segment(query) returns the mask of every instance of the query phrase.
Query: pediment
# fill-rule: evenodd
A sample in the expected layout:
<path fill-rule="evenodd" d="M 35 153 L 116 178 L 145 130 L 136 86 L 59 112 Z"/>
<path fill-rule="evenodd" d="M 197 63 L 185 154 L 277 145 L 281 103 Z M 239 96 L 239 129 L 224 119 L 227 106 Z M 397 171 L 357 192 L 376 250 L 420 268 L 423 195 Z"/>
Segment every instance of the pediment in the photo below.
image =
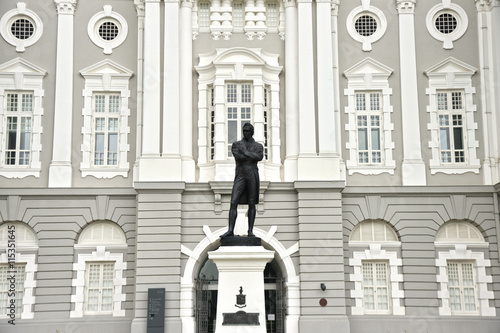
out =
<path fill-rule="evenodd" d="M 33 64 L 22 58 L 18 57 L 7 62 L 0 65 L 0 73 L 21 73 L 25 74 L 39 75 L 43 76 L 47 73 L 45 70 Z"/>
<path fill-rule="evenodd" d="M 450 57 L 433 66 L 425 71 L 426 76 L 432 75 L 436 75 L 450 73 L 457 73 L 468 74 L 473 75 L 478 69 L 452 57 Z"/>
<path fill-rule="evenodd" d="M 133 75 L 132 71 L 110 60 L 106 59 L 88 67 L 80 71 L 83 76 L 92 75 L 99 75 L 108 74 L 120 76 L 127 76 L 129 77 Z"/>
<path fill-rule="evenodd" d="M 256 50 L 255 49 L 239 48 L 234 48 L 230 49 L 223 50 L 217 49 L 217 55 L 212 62 L 217 65 L 224 64 L 234 64 L 238 63 L 249 64 L 264 64 L 267 62 L 260 56 L 260 49 Z"/>
<path fill-rule="evenodd" d="M 345 71 L 344 74 L 347 77 L 363 75 L 367 74 L 378 75 L 389 76 L 393 73 L 393 69 L 373 59 L 368 57 L 363 60 Z"/>

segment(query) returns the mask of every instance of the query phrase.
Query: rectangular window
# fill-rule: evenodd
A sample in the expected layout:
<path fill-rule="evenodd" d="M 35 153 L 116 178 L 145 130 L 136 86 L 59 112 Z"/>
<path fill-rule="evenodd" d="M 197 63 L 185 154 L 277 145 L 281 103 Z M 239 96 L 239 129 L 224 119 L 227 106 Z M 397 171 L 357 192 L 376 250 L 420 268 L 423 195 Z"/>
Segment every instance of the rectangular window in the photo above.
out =
<path fill-rule="evenodd" d="M 91 263 L 87 263 L 86 271 L 85 300 L 85 312 L 93 314 L 111 314 L 113 310 L 114 281 L 114 263 L 103 263 L 93 262 Z"/>
<path fill-rule="evenodd" d="M 232 13 L 233 27 L 236 28 L 243 28 L 245 24 L 245 19 L 244 6 L 242 2 L 233 2 L 232 7 Z"/>
<path fill-rule="evenodd" d="M 210 124 L 210 159 L 214 160 L 215 152 L 215 115 L 214 94 L 214 90 L 211 86 L 208 90 L 208 108 Z"/>
<path fill-rule="evenodd" d="M 264 159 L 268 161 L 268 134 L 269 130 L 268 125 L 268 120 L 270 112 L 270 92 L 268 88 L 264 88 L 264 106 L 263 110 L 264 114 Z"/>
<path fill-rule="evenodd" d="M 450 306 L 452 313 L 458 314 L 463 313 L 477 313 L 478 309 L 477 303 L 476 280 L 475 282 L 474 266 L 472 262 L 464 262 L 448 261 L 447 265 L 448 281 L 448 289 L 450 297 Z"/>
<path fill-rule="evenodd" d="M 10 311 L 8 307 L 11 301 L 14 300 L 15 304 L 15 309 L 16 317 L 18 317 L 22 312 L 23 307 L 22 300 L 24 296 L 25 267 L 25 265 L 17 264 L 16 263 L 12 269 L 6 264 L 4 265 L 0 265 L 0 316 L 4 315 L 8 315 Z M 15 276 L 15 297 L 9 297 L 9 290 L 12 289 L 10 282 L 10 277 Z"/>
<path fill-rule="evenodd" d="M 465 140 L 465 111 L 463 107 L 463 92 L 459 91 L 445 91 L 437 93 L 438 118 L 439 130 L 439 141 L 441 163 L 447 164 L 466 163 L 465 146 L 464 144 Z"/>
<path fill-rule="evenodd" d="M 119 130 L 120 94 L 112 93 L 96 93 L 93 97 L 94 101 L 93 120 L 94 157 L 93 166 L 113 166 L 118 165 Z"/>
<path fill-rule="evenodd" d="M 200 2 L 198 6 L 198 23 L 200 27 L 208 28 L 210 25 L 210 3 L 208 2 Z"/>
<path fill-rule="evenodd" d="M 6 136 L 5 145 L 5 165 L 24 166 L 29 166 L 31 161 L 32 130 L 33 108 L 33 92 L 8 92 L 5 99 L 6 103 L 5 108 L 6 112 L 5 125 L 5 132 Z"/>
<path fill-rule="evenodd" d="M 279 15 L 278 17 L 279 11 L 279 7 L 277 3 L 275 2 L 268 2 L 267 4 L 266 13 L 267 27 L 270 28 L 277 28 L 279 23 Z"/>
<path fill-rule="evenodd" d="M 380 105 L 380 92 L 363 92 L 355 94 L 356 102 L 357 128 L 358 150 L 358 164 L 382 164 L 382 115 Z"/>
<path fill-rule="evenodd" d="M 380 314 L 385 313 L 390 313 L 390 296 L 388 266 L 386 262 L 368 262 L 366 261 L 362 263 L 363 287 L 363 304 L 365 313 L 376 313 Z"/>
<path fill-rule="evenodd" d="M 226 85 L 226 94 L 227 128 L 228 130 L 227 135 L 228 157 L 232 157 L 231 148 L 232 143 L 242 138 L 242 127 L 246 122 L 250 122 L 252 118 L 252 109 L 253 105 L 252 100 L 252 85 L 249 83 L 231 83 Z"/>

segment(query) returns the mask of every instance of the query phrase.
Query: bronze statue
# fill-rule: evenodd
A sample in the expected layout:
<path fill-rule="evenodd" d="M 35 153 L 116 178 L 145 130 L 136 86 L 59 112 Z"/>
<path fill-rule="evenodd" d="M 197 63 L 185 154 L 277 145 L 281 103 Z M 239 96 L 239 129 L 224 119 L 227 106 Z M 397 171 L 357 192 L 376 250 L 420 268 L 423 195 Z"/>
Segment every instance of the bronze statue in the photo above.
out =
<path fill-rule="evenodd" d="M 236 166 L 235 177 L 231 197 L 231 204 L 229 214 L 229 222 L 228 231 L 220 237 L 225 237 L 234 236 L 234 231 L 237 215 L 237 208 L 238 204 L 248 204 L 248 237 L 254 237 L 253 230 L 256 214 L 256 205 L 259 201 L 259 191 L 260 185 L 257 162 L 263 160 L 263 146 L 255 141 L 252 137 L 254 133 L 254 127 L 249 123 L 245 123 L 243 127 L 243 139 L 232 144 L 231 150 L 236 162 Z"/>

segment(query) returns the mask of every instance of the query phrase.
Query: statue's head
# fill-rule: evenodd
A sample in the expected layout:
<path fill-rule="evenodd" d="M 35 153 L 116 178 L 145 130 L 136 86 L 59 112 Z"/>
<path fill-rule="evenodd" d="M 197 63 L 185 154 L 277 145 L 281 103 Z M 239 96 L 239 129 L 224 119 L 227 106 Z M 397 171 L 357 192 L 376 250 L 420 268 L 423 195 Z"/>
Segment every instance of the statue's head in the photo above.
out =
<path fill-rule="evenodd" d="M 250 132 L 250 135 L 253 136 L 254 132 L 254 127 L 253 125 L 249 123 L 245 123 L 243 126 L 243 133 L 245 133 L 245 130 Z"/>

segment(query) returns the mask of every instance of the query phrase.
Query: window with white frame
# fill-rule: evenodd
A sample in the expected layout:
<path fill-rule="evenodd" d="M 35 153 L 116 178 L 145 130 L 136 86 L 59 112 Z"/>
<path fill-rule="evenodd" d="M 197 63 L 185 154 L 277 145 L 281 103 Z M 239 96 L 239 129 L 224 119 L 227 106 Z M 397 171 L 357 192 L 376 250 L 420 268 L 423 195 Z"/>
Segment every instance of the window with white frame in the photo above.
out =
<path fill-rule="evenodd" d="M 435 263 L 438 268 L 437 281 L 439 285 L 438 296 L 440 300 L 439 314 L 444 316 L 455 315 L 465 315 L 496 316 L 496 309 L 489 304 L 494 298 L 494 294 L 488 287 L 488 283 L 492 283 L 492 277 L 487 273 L 486 268 L 491 266 L 491 262 L 484 257 L 484 249 L 488 249 L 489 245 L 484 239 L 480 231 L 468 221 L 449 221 L 442 226 L 436 235 L 435 246 L 438 252 L 438 258 Z"/>
<path fill-rule="evenodd" d="M 384 261 L 366 261 L 362 261 L 362 270 L 363 280 L 362 284 L 363 292 L 363 305 L 366 314 L 386 314 L 390 313 L 390 285 L 388 269 L 388 263 Z"/>
<path fill-rule="evenodd" d="M 402 261 L 398 256 L 397 252 L 389 250 L 402 246 L 396 234 L 387 222 L 379 220 L 370 220 L 359 223 L 352 231 L 349 240 L 349 247 L 353 249 L 353 256 L 348 262 L 353 268 L 353 272 L 350 276 L 350 280 L 355 284 L 350 296 L 356 301 L 351 309 L 353 315 L 376 314 L 382 314 L 405 315 L 405 309 L 400 303 L 404 297 L 404 292 L 400 288 L 400 284 L 403 280 L 403 276 L 399 271 L 402 266 Z"/>
<path fill-rule="evenodd" d="M 217 49 L 216 54 L 212 53 L 200 55 L 200 66 L 195 67 L 199 74 L 199 101 L 198 105 L 199 117 L 199 140 L 198 165 L 200 169 L 200 181 L 219 180 L 228 180 L 234 178 L 234 166 L 231 154 L 231 147 L 232 143 L 242 138 L 242 126 L 249 121 L 254 127 L 254 139 L 265 147 L 264 171 L 261 180 L 281 180 L 280 172 L 279 109 L 279 75 L 281 68 L 278 63 L 277 55 L 269 54 L 256 49 L 229 48 L 231 49 Z"/>
<path fill-rule="evenodd" d="M 0 176 L 11 178 L 20 178 L 28 176 L 40 177 L 41 165 L 40 161 L 42 124 L 41 120 L 43 113 L 42 100 L 44 93 L 41 85 L 46 72 L 34 65 L 20 58 L 17 58 L 0 65 L 0 158 Z"/>
<path fill-rule="evenodd" d="M 127 265 L 123 252 L 126 251 L 127 245 L 125 235 L 119 226 L 112 222 L 105 221 L 101 222 L 93 222 L 83 230 L 74 249 L 79 252 L 77 256 L 77 262 L 72 266 L 77 276 L 73 279 L 74 293 L 71 297 L 71 301 L 74 305 L 74 309 L 70 313 L 70 317 L 74 318 L 86 315 L 100 315 L 125 316 L 125 311 L 122 307 L 125 300 L 125 293 L 124 288 L 126 281 L 124 275 Z"/>
<path fill-rule="evenodd" d="M 464 129 L 465 123 L 465 114 L 463 104 L 463 91 L 437 91 L 437 103 L 438 107 L 440 152 L 441 162 L 444 163 L 466 163 L 465 137 L 464 136 L 466 132 Z"/>
<path fill-rule="evenodd" d="M 349 175 L 356 173 L 368 175 L 373 175 L 386 172 L 394 175 L 395 163 L 393 156 L 393 152 L 395 145 L 391 138 L 394 125 L 391 121 L 392 106 L 389 101 L 392 91 L 388 83 L 388 77 L 392 74 L 392 69 L 370 58 L 366 59 L 348 69 L 344 74 L 348 80 L 348 88 L 343 92 L 348 98 L 348 104 L 345 109 L 348 116 L 348 122 L 345 127 L 350 137 L 345 147 L 349 150 L 349 157 L 346 162 Z"/>
<path fill-rule="evenodd" d="M 457 4 L 448 2 L 446 6 L 444 1 L 436 5 L 430 9 L 426 17 L 426 26 L 430 35 L 437 40 L 443 42 L 443 49 L 453 49 L 453 42 L 462 37 L 468 28 L 468 18 L 465 10 Z"/>
<path fill-rule="evenodd" d="M 381 129 L 383 121 L 380 105 L 380 92 L 356 92 L 356 108 L 358 147 L 358 161 L 360 165 L 382 164 L 383 160 L 383 154 L 382 147 L 383 143 L 381 135 Z"/>
<path fill-rule="evenodd" d="M 429 77 L 429 87 L 427 91 L 429 98 L 429 104 L 427 108 L 429 115 L 428 129 L 431 135 L 431 141 L 428 142 L 433 156 L 429 162 L 432 175 L 438 172 L 450 174 L 460 174 L 468 172 L 479 173 L 480 163 L 476 153 L 479 143 L 475 138 L 475 133 L 478 124 L 474 121 L 474 113 L 476 109 L 473 99 L 475 89 L 472 85 L 472 75 L 476 72 L 475 68 L 453 58 L 449 57 L 424 72 Z"/>
<path fill-rule="evenodd" d="M 474 272 L 474 266 L 472 262 L 448 261 L 447 265 L 448 281 L 448 289 L 450 297 L 450 306 L 452 314 L 478 314 L 476 283 L 476 280 Z"/>
<path fill-rule="evenodd" d="M 5 165 L 20 166 L 29 166 L 31 161 L 32 131 L 33 109 L 33 92 L 7 92 L 5 110 L 6 127 L 4 133 L 6 133 L 5 152 L 4 161 Z"/>
<path fill-rule="evenodd" d="M 233 27 L 238 30 L 242 30 L 245 25 L 245 18 L 244 3 L 241 1 L 234 1 L 232 4 L 232 17 Z"/>
<path fill-rule="evenodd" d="M 198 4 L 198 23 L 200 28 L 208 28 L 210 25 L 210 3 L 206 1 L 200 1 Z"/>
<path fill-rule="evenodd" d="M 82 113 L 84 119 L 82 132 L 83 136 L 82 148 L 82 160 L 80 167 L 83 177 L 91 175 L 97 178 L 110 178 L 118 176 L 128 177 L 129 168 L 128 155 L 129 148 L 128 135 L 130 131 L 129 122 L 130 111 L 128 104 L 130 95 L 129 80 L 133 73 L 129 70 L 109 60 L 104 60 L 81 71 L 85 79 L 85 87 L 83 92 L 84 102 Z"/>
<path fill-rule="evenodd" d="M 112 314 L 113 310 L 114 282 L 114 262 L 105 262 L 101 263 L 97 262 L 87 262 L 85 288 L 85 314 Z"/>
<path fill-rule="evenodd" d="M 103 54 L 111 54 L 113 49 L 121 45 L 126 39 L 128 32 L 128 25 L 124 17 L 113 10 L 111 5 L 103 5 L 103 11 L 97 13 L 90 19 L 87 30 L 89 37 L 95 45 L 103 49 Z"/>
<path fill-rule="evenodd" d="M 363 1 L 363 5 L 355 8 L 349 14 L 346 21 L 347 29 L 350 36 L 355 40 L 362 43 L 362 51 L 372 51 L 372 44 L 379 40 L 385 33 L 387 28 L 387 20 L 383 12 L 378 8 L 370 5 L 370 0 L 367 1 Z"/>
<path fill-rule="evenodd" d="M 93 166 L 114 166 L 118 164 L 119 131 L 120 99 L 120 95 L 115 93 L 94 93 L 93 98 L 93 133 L 92 137 L 94 142 L 93 146 L 94 150 L 93 155 Z"/>
<path fill-rule="evenodd" d="M 33 306 L 35 303 L 34 288 L 36 287 L 35 274 L 37 267 L 35 263 L 38 246 L 37 238 L 33 231 L 29 227 L 22 223 L 7 222 L 0 227 L 0 260 L 0 318 L 11 314 L 11 310 L 15 311 L 16 318 L 25 319 L 31 319 L 34 317 Z M 15 242 L 15 252 L 12 252 L 13 247 L 8 245 Z M 15 309 L 9 308 L 9 304 L 15 304 Z M 15 281 L 11 280 L 13 276 Z"/>
<path fill-rule="evenodd" d="M 242 128 L 244 124 L 252 121 L 252 109 L 253 105 L 252 96 L 252 85 L 249 83 L 230 83 L 226 85 L 226 98 L 227 120 L 227 145 L 228 157 L 232 157 L 231 148 L 232 144 L 237 141 L 242 139 Z"/>
<path fill-rule="evenodd" d="M 273 29 L 271 28 L 277 29 L 279 24 L 279 6 L 277 2 L 269 1 L 266 4 L 266 23 L 268 28 Z"/>
<path fill-rule="evenodd" d="M 43 26 L 42 21 L 36 13 L 26 7 L 26 3 L 17 1 L 16 8 L 5 13 L 0 20 L 0 33 L 6 42 L 16 47 L 16 52 L 24 52 L 26 47 L 31 46 L 39 40 L 43 32 Z"/>

